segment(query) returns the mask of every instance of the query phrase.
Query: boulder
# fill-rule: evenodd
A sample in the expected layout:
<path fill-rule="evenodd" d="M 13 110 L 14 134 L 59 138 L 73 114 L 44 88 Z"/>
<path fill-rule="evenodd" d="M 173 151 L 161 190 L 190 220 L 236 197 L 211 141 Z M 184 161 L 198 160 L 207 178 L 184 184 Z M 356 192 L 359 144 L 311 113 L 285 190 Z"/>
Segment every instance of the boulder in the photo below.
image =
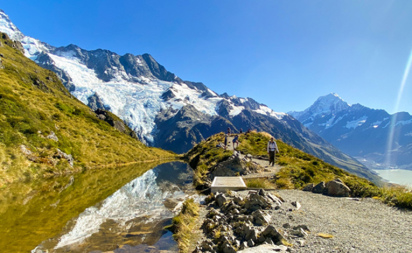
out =
<path fill-rule="evenodd" d="M 270 220 L 270 215 L 266 214 L 260 210 L 257 210 L 252 213 L 253 220 L 255 225 L 260 226 L 266 225 L 269 224 Z"/>
<path fill-rule="evenodd" d="M 245 208 L 250 212 L 252 212 L 259 209 L 263 209 L 270 208 L 271 206 L 271 201 L 267 198 L 256 193 L 253 193 L 249 195 L 245 202 Z"/>
<path fill-rule="evenodd" d="M 350 188 L 343 183 L 340 179 L 337 179 L 327 182 L 323 191 L 323 194 L 330 196 L 339 197 L 349 197 L 350 189 Z"/>
<path fill-rule="evenodd" d="M 284 239 L 283 235 L 279 232 L 278 231 L 273 225 L 270 225 L 260 234 L 259 239 L 263 242 L 267 239 L 265 238 L 270 238 L 275 244 L 280 245 Z"/>
<path fill-rule="evenodd" d="M 325 182 L 321 182 L 315 186 L 314 187 L 312 191 L 314 193 L 319 193 L 319 194 L 323 193 L 323 191 L 325 187 Z"/>
<path fill-rule="evenodd" d="M 306 191 L 313 191 L 314 185 L 315 184 L 311 183 L 309 184 L 308 184 L 301 190 Z"/>
<path fill-rule="evenodd" d="M 227 198 L 222 194 L 217 194 L 215 198 L 215 200 L 218 206 L 220 207 L 224 206 L 223 205 L 227 200 Z"/>

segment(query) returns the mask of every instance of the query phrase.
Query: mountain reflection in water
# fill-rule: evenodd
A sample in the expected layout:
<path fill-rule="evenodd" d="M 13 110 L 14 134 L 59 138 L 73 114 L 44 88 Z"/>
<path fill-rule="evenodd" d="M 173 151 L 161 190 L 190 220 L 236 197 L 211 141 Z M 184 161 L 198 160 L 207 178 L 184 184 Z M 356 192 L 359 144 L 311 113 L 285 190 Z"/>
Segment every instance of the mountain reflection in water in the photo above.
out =
<path fill-rule="evenodd" d="M 162 229 L 170 223 L 171 219 L 178 210 L 182 203 L 188 196 L 196 195 L 192 185 L 193 170 L 185 163 L 175 162 L 160 165 L 128 183 L 104 200 L 93 206 L 89 207 L 76 218 L 70 221 L 60 235 L 45 241 L 33 251 L 48 250 L 54 252 L 97 252 L 102 251 L 129 252 L 156 252 L 160 250 L 177 251 L 177 247 L 170 233 Z"/>

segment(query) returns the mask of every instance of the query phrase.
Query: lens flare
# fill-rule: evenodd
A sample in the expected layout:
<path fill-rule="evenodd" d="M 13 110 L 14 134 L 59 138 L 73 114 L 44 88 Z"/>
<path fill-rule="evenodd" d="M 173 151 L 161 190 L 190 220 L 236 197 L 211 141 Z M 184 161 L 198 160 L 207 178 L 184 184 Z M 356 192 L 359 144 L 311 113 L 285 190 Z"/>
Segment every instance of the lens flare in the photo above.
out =
<path fill-rule="evenodd" d="M 396 113 L 398 112 L 400 103 L 406 82 L 408 78 L 412 64 L 412 51 L 411 51 L 403 76 L 399 90 L 395 106 L 395 113 L 392 118 L 390 126 L 390 130 L 389 132 L 387 146 L 385 164 L 389 168 L 392 161 L 391 160 L 391 154 L 394 144 L 395 138 L 395 128 L 397 119 L 397 115 Z"/>

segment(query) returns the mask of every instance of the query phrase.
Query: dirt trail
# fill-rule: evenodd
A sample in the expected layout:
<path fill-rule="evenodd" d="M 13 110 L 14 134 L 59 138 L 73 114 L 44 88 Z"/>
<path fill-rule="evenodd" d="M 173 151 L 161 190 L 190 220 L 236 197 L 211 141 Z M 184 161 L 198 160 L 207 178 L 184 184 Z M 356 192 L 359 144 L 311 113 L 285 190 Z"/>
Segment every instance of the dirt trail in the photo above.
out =
<path fill-rule="evenodd" d="M 268 177 L 273 177 L 274 175 L 280 171 L 281 167 L 277 163 L 273 166 L 269 166 L 269 162 L 268 160 L 255 158 L 253 156 L 252 161 L 253 162 L 259 165 L 263 168 L 263 171 L 258 173 L 254 173 L 243 176 L 243 178 L 249 178 Z M 230 150 L 236 150 L 234 149 L 234 145 L 233 141 L 234 137 L 232 134 L 232 136 L 228 136 L 228 142 L 227 149 Z M 246 156 L 244 154 L 240 154 L 240 158 L 242 159 Z"/>

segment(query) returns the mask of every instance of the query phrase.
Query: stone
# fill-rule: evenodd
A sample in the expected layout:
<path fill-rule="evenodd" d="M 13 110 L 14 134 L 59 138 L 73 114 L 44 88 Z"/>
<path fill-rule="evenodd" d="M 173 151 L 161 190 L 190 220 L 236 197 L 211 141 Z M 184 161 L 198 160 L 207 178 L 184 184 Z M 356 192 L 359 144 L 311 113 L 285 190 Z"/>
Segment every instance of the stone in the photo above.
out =
<path fill-rule="evenodd" d="M 252 213 L 253 219 L 254 224 L 260 226 L 266 225 L 269 224 L 270 220 L 270 215 L 266 214 L 260 210 L 257 210 Z"/>
<path fill-rule="evenodd" d="M 327 182 L 323 191 L 323 194 L 330 196 L 339 197 L 349 197 L 350 189 L 350 188 L 343 183 L 340 179 L 337 179 Z"/>
<path fill-rule="evenodd" d="M 283 235 L 279 232 L 278 231 L 273 225 L 269 225 L 260 235 L 259 237 L 261 238 L 265 238 L 264 241 L 266 238 L 270 238 L 274 243 L 278 245 L 281 244 L 282 238 L 284 241 L 284 239 Z"/>
<path fill-rule="evenodd" d="M 301 204 L 297 201 L 293 201 L 291 204 L 295 207 L 296 207 L 296 210 L 299 210 L 301 208 Z"/>
<path fill-rule="evenodd" d="M 277 197 L 269 193 L 267 193 L 266 196 L 273 201 L 275 205 L 279 206 L 281 205 L 283 201 Z"/>
<path fill-rule="evenodd" d="M 264 190 L 262 189 L 261 188 L 258 192 L 259 195 L 262 196 L 266 196 L 266 194 Z"/>
<path fill-rule="evenodd" d="M 59 141 L 58 137 L 56 135 L 52 130 L 51 132 L 46 138 L 50 139 L 57 142 Z"/>
<path fill-rule="evenodd" d="M 253 247 L 255 244 L 255 242 L 251 239 L 247 241 L 247 246 L 249 247 Z"/>
<path fill-rule="evenodd" d="M 314 187 L 312 191 L 313 193 L 317 193 L 319 194 L 323 193 L 323 191 L 325 187 L 325 182 L 321 182 L 315 186 Z"/>
<path fill-rule="evenodd" d="M 306 233 L 302 228 L 298 228 L 300 229 L 294 230 L 291 231 L 291 235 L 293 235 L 299 237 L 307 237 L 308 235 L 307 231 Z"/>
<path fill-rule="evenodd" d="M 218 206 L 220 207 L 224 206 L 223 205 L 227 200 L 227 198 L 222 194 L 217 194 L 215 198 L 215 200 Z"/>
<path fill-rule="evenodd" d="M 244 204 L 244 201 L 242 197 L 238 196 L 237 196 L 236 197 L 235 196 L 233 200 L 237 205 L 241 205 Z"/>
<path fill-rule="evenodd" d="M 306 191 L 313 191 L 314 185 L 315 184 L 311 183 L 309 184 L 308 184 L 301 190 Z"/>
<path fill-rule="evenodd" d="M 236 251 L 229 243 L 225 243 L 224 245 L 223 243 L 222 252 L 225 253 L 236 253 Z"/>
<path fill-rule="evenodd" d="M 308 225 L 297 225 L 299 226 L 294 226 L 293 229 L 296 230 L 301 228 L 306 231 L 310 231 L 310 229 L 306 226 Z"/>
<path fill-rule="evenodd" d="M 57 149 L 57 151 L 53 157 L 55 158 L 59 158 L 59 159 L 63 158 L 67 160 L 70 166 L 73 167 L 73 164 L 74 160 L 72 156 L 73 155 L 69 155 L 65 153 L 59 149 Z"/>
<path fill-rule="evenodd" d="M 245 208 L 250 212 L 252 212 L 259 209 L 265 209 L 271 207 L 271 204 L 268 199 L 256 193 L 251 193 L 245 201 Z"/>
<path fill-rule="evenodd" d="M 283 223 L 283 228 L 290 228 L 290 224 L 289 223 L 285 223 L 284 225 Z"/>

